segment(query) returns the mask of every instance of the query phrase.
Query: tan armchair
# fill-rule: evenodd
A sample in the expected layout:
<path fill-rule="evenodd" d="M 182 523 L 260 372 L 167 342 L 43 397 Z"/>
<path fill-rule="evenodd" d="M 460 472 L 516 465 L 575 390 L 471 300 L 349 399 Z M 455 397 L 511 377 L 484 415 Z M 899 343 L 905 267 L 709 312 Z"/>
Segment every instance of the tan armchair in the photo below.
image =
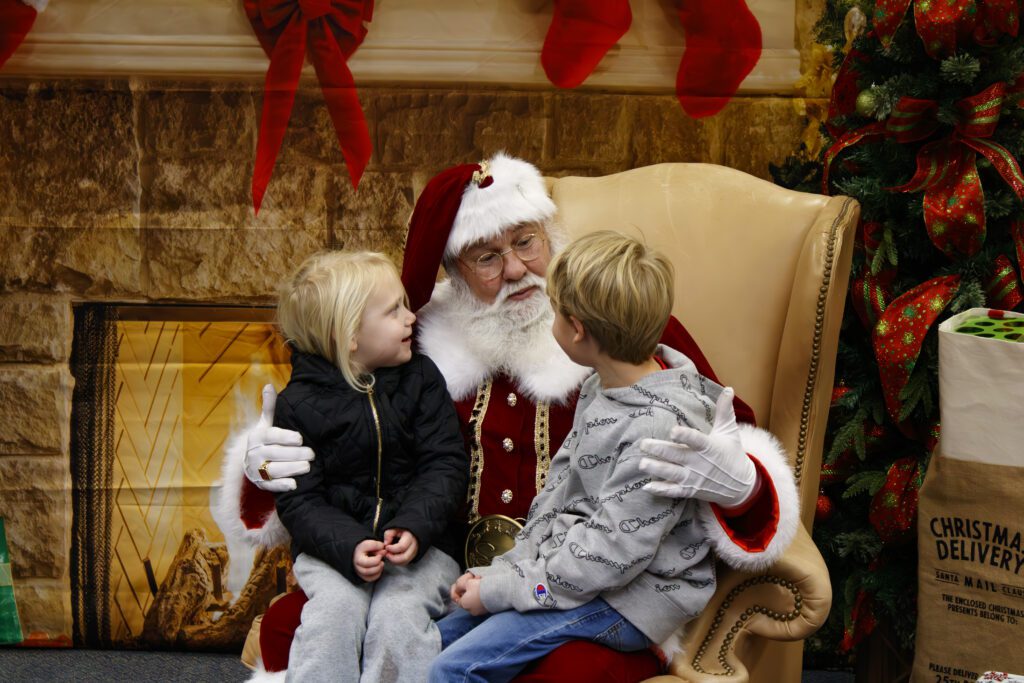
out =
<path fill-rule="evenodd" d="M 687 627 L 684 653 L 676 656 L 667 674 L 647 683 L 678 681 L 800 681 L 803 640 L 823 624 L 831 605 L 831 589 L 826 565 L 810 537 L 838 342 L 859 207 L 853 199 L 792 192 L 736 170 L 705 164 L 662 164 L 597 178 L 566 177 L 549 181 L 561 222 L 572 236 L 599 229 L 615 229 L 638 235 L 671 258 L 676 268 L 675 314 L 693 335 L 723 382 L 732 385 L 754 410 L 760 425 L 775 433 L 790 454 L 800 492 L 802 528 L 782 560 L 761 575 L 720 570 L 717 593 L 702 616 Z"/>

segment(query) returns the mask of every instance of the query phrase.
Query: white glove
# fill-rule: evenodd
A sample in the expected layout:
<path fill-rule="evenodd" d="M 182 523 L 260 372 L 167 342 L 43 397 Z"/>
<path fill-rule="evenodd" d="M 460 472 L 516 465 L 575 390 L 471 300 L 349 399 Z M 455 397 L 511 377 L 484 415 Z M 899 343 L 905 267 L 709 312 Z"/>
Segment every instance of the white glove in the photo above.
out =
<path fill-rule="evenodd" d="M 645 484 L 644 489 L 656 494 L 677 498 L 695 498 L 730 508 L 739 506 L 748 501 L 758 488 L 756 469 L 742 445 L 733 405 L 734 390 L 726 386 L 717 402 L 714 422 L 711 432 L 706 435 L 696 429 L 678 426 L 672 429 L 670 436 L 672 441 L 645 439 L 640 442 L 640 450 L 652 457 L 643 457 L 638 465 L 641 470 L 662 480 Z"/>
<path fill-rule="evenodd" d="M 296 487 L 294 476 L 308 473 L 315 455 L 312 449 L 302 446 L 302 436 L 298 432 L 274 427 L 273 422 L 277 393 L 272 385 L 268 384 L 262 389 L 263 403 L 260 419 L 247 435 L 246 450 L 243 463 L 246 477 L 259 488 L 271 492 L 293 491 Z"/>

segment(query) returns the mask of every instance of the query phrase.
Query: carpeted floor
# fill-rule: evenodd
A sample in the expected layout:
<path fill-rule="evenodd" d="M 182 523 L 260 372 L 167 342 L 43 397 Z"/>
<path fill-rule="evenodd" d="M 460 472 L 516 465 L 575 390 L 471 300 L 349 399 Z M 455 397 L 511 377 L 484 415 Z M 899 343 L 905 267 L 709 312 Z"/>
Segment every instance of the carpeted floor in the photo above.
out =
<path fill-rule="evenodd" d="M 222 683 L 234 683 L 246 680 L 249 674 L 235 655 L 158 652 L 79 650 L 41 650 L 10 648 L 0 648 L 0 680 L 15 683 L 34 681 L 107 682 L 150 683 L 158 681 L 188 681 Z M 853 673 L 843 672 L 809 671 L 804 673 L 802 683 L 853 683 Z"/>

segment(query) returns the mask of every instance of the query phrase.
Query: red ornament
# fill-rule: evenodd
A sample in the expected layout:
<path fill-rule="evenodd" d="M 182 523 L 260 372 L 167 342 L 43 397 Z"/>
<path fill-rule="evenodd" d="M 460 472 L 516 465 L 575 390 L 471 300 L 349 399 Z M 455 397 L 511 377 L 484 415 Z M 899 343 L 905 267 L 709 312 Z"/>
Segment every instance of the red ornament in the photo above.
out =
<path fill-rule="evenodd" d="M 815 522 L 824 522 L 831 518 L 834 512 L 834 502 L 822 491 L 820 491 L 817 500 L 815 512 Z"/>

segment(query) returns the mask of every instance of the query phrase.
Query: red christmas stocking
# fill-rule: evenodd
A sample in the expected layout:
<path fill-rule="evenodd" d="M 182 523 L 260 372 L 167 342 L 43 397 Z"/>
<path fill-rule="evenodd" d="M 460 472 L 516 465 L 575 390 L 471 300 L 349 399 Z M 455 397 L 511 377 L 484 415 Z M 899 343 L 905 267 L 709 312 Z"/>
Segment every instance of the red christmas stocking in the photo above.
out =
<path fill-rule="evenodd" d="M 37 10 L 19 0 L 0 0 L 0 68 L 4 65 L 8 59 L 20 45 L 31 28 L 37 16 Z"/>
<path fill-rule="evenodd" d="M 682 0 L 679 16 L 686 33 L 686 46 L 677 75 L 676 94 L 684 110 L 692 117 L 699 118 L 715 114 L 725 106 L 757 62 L 761 54 L 762 38 L 759 24 L 743 0 Z"/>
<path fill-rule="evenodd" d="M 632 18 L 628 0 L 555 0 L 554 15 L 543 46 L 541 60 L 546 75 L 553 84 L 562 88 L 575 88 L 588 77 L 607 52 L 629 29 Z"/>

